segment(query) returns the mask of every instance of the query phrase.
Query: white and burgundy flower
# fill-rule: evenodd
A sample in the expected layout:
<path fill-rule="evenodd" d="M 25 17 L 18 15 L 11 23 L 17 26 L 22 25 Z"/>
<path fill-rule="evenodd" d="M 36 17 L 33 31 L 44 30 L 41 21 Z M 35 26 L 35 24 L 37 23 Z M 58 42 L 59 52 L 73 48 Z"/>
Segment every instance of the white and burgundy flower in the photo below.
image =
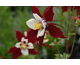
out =
<path fill-rule="evenodd" d="M 29 50 L 27 49 L 34 49 L 34 47 L 32 43 L 27 41 L 29 40 L 28 39 L 24 39 L 24 37 L 22 37 L 21 42 L 16 43 L 15 47 L 18 48 L 22 49 L 21 50 L 21 53 L 24 55 L 28 55 L 29 54 Z"/>
<path fill-rule="evenodd" d="M 52 37 L 59 38 L 57 37 L 62 38 L 66 38 L 63 34 L 61 30 L 54 25 L 58 25 L 58 24 L 52 23 L 54 14 L 53 11 L 53 6 L 50 6 L 45 9 L 43 16 L 41 15 L 38 8 L 34 6 L 32 6 L 32 10 L 34 18 L 31 19 L 26 22 L 26 24 L 29 25 L 27 26 L 31 28 L 31 29 L 28 34 L 27 38 L 32 38 L 37 37 L 39 41 L 39 45 L 42 46 L 45 33 L 46 30 L 50 32 L 49 33 Z M 49 21 L 51 22 L 48 22 Z M 60 26 L 61 25 L 59 25 L 59 26 Z"/>
<path fill-rule="evenodd" d="M 19 31 L 15 31 L 16 33 L 16 38 L 17 38 L 19 42 L 15 44 L 15 46 L 11 48 L 10 49 L 6 54 L 11 53 L 12 53 L 12 57 L 13 59 L 18 57 L 22 55 L 22 54 L 25 55 L 31 54 L 36 55 L 34 54 L 38 54 L 40 53 L 36 50 L 35 50 L 32 42 L 35 42 L 33 41 L 34 39 L 33 40 L 29 39 L 26 39 L 26 31 L 24 36 L 24 34 L 23 34 Z"/>
<path fill-rule="evenodd" d="M 41 18 L 38 14 L 33 13 L 33 16 L 35 17 L 27 21 L 26 23 L 28 25 L 28 27 L 30 27 L 31 29 L 33 29 L 33 30 L 38 30 L 37 39 L 39 36 L 43 36 L 44 35 L 45 29 L 47 24 L 44 19 Z M 35 19 L 34 18 L 35 18 Z"/>

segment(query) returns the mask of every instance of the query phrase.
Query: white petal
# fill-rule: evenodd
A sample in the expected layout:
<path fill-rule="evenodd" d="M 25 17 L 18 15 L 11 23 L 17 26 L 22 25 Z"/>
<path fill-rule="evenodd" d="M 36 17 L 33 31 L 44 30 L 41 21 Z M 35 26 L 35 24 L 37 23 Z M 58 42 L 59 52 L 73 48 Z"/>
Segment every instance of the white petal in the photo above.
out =
<path fill-rule="evenodd" d="M 37 35 L 37 39 L 39 36 L 43 36 L 45 31 L 45 29 L 41 29 L 43 30 L 39 30 Z"/>
<path fill-rule="evenodd" d="M 43 21 L 42 20 L 42 18 L 37 14 L 33 13 L 34 18 L 38 21 L 37 22 Z"/>
<path fill-rule="evenodd" d="M 27 35 L 27 31 L 24 32 L 25 38 Z"/>
<path fill-rule="evenodd" d="M 47 40 L 43 40 L 43 43 L 45 43 L 49 41 L 49 39 L 45 39 Z"/>
<path fill-rule="evenodd" d="M 31 19 L 29 20 L 25 23 L 29 26 L 27 27 L 31 27 L 30 28 L 35 30 L 35 26 L 34 28 L 35 24 L 39 21 L 36 21 L 35 19 Z"/>
<path fill-rule="evenodd" d="M 16 43 L 15 47 L 18 48 L 22 47 L 20 46 L 21 42 L 17 43 Z"/>
<path fill-rule="evenodd" d="M 32 43 L 28 43 L 28 47 L 26 48 L 30 49 L 33 49 L 34 47 Z"/>
<path fill-rule="evenodd" d="M 46 28 L 46 24 L 47 25 L 44 19 L 42 22 L 43 27 Z"/>
<path fill-rule="evenodd" d="M 25 42 L 24 41 L 27 43 L 28 43 L 28 39 L 26 39 L 23 37 L 22 36 L 21 42 Z"/>
<path fill-rule="evenodd" d="M 24 55 L 28 55 L 29 54 L 28 49 L 23 50 L 25 49 L 21 49 L 21 53 Z"/>

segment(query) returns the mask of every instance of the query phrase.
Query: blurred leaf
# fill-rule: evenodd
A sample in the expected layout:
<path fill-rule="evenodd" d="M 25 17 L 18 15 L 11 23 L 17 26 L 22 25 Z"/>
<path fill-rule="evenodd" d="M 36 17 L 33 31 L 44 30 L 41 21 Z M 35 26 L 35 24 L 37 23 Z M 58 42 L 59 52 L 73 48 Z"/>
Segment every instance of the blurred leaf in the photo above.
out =
<path fill-rule="evenodd" d="M 55 59 L 60 59 L 61 56 L 61 59 L 68 59 L 66 58 L 70 55 L 68 54 L 65 55 L 65 53 L 62 54 L 61 53 L 59 58 L 59 54 L 55 54 L 56 58 L 55 56 Z"/>

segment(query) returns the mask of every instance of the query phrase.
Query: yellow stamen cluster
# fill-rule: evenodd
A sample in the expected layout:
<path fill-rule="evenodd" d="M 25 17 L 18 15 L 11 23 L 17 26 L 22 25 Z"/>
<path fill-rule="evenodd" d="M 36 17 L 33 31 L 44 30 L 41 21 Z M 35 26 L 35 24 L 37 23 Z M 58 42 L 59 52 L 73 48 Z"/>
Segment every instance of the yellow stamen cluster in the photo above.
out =
<path fill-rule="evenodd" d="M 27 45 L 23 43 L 21 43 L 21 47 L 22 49 L 26 49 Z"/>
<path fill-rule="evenodd" d="M 42 24 L 38 22 L 34 25 L 35 29 L 41 29 L 42 28 Z"/>

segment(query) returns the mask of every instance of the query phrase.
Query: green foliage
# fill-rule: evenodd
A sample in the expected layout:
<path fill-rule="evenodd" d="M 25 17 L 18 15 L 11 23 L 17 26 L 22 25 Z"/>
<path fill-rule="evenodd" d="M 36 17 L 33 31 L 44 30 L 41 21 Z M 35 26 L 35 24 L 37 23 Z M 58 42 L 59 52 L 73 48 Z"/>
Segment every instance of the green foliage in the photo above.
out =
<path fill-rule="evenodd" d="M 56 59 L 60 59 L 61 56 L 61 60 L 62 59 L 67 59 L 69 55 L 70 54 L 67 54 L 63 53 L 62 55 L 61 53 L 59 58 L 59 55 L 59 54 L 55 54 L 56 58 L 55 56 Z"/>

